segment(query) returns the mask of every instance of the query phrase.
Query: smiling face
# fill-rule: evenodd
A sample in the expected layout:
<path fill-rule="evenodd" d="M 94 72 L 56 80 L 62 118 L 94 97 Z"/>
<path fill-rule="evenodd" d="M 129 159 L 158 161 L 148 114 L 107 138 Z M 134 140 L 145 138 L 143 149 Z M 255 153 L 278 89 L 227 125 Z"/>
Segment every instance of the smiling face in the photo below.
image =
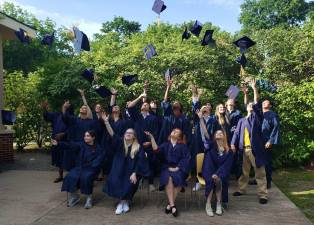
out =
<path fill-rule="evenodd" d="M 102 112 L 103 110 L 102 111 L 102 106 L 100 104 L 96 104 L 95 107 L 95 112 L 98 113 Z"/>
<path fill-rule="evenodd" d="M 141 109 L 142 112 L 149 112 L 149 104 L 146 102 L 142 104 Z"/>
<path fill-rule="evenodd" d="M 228 99 L 226 103 L 226 108 L 227 106 L 228 111 L 233 111 L 235 107 L 235 103 L 234 99 Z"/>
<path fill-rule="evenodd" d="M 80 110 L 80 114 L 83 115 L 87 115 L 88 111 L 88 107 L 86 105 L 82 105 L 84 106 L 81 106 Z"/>
<path fill-rule="evenodd" d="M 124 139 L 127 141 L 133 141 L 135 138 L 135 131 L 133 129 L 129 128 L 129 130 L 128 128 L 124 134 Z"/>
<path fill-rule="evenodd" d="M 218 130 L 215 132 L 215 136 L 214 136 L 216 140 L 223 140 L 224 138 L 224 134 L 222 130 Z"/>
<path fill-rule="evenodd" d="M 85 132 L 84 137 L 84 141 L 85 143 L 90 145 L 94 144 L 95 138 L 93 135 L 88 132 Z"/>
<path fill-rule="evenodd" d="M 112 107 L 112 114 L 118 114 L 119 116 L 120 112 L 120 107 L 116 105 Z"/>
<path fill-rule="evenodd" d="M 225 113 L 225 108 L 223 104 L 219 104 L 217 107 L 219 113 L 221 114 Z"/>

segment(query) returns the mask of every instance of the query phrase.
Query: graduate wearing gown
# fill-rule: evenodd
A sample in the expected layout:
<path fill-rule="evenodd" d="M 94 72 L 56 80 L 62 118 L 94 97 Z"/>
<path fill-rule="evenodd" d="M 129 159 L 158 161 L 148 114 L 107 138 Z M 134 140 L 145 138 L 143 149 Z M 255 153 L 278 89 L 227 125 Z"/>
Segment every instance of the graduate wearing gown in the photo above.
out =
<path fill-rule="evenodd" d="M 160 178 L 160 185 L 161 189 L 165 188 L 169 202 L 164 210 L 166 214 L 172 213 L 172 215 L 176 217 L 178 215 L 178 211 L 175 204 L 176 197 L 181 188 L 186 186 L 187 184 L 186 180 L 188 176 L 190 169 L 190 158 L 191 160 L 190 152 L 186 144 L 183 143 L 183 135 L 182 131 L 176 128 L 171 132 L 170 136 L 170 140 L 158 146 L 153 136 L 150 132 L 146 132 L 147 136 L 151 139 L 152 146 L 154 151 L 158 154 L 161 160 L 162 164 Z"/>
<path fill-rule="evenodd" d="M 45 102 L 42 106 L 43 108 L 43 116 L 45 120 L 46 121 L 51 123 L 52 125 L 52 130 L 51 139 L 55 139 L 59 141 L 64 141 L 66 138 L 66 136 L 68 129 L 67 125 L 64 122 L 62 118 L 62 112 L 48 112 L 47 110 L 48 106 Z M 63 180 L 63 169 L 67 163 L 65 162 L 64 157 L 64 152 L 68 149 L 64 149 L 59 146 L 52 146 L 51 152 L 52 160 L 52 165 L 53 165 L 59 168 L 59 177 L 55 179 L 55 183 L 59 182 Z M 73 115 L 73 111 L 72 107 L 69 107 L 68 112 L 69 114 Z"/>
<path fill-rule="evenodd" d="M 103 119 L 105 123 L 107 130 L 109 134 L 112 138 L 112 145 L 114 148 L 115 153 L 114 156 L 111 170 L 105 185 L 104 186 L 103 191 L 112 197 L 120 199 L 115 212 L 117 216 L 130 210 L 129 203 L 132 199 L 138 188 L 138 186 L 142 176 L 149 176 L 150 174 L 148 162 L 145 154 L 136 137 L 135 130 L 131 128 L 127 129 L 123 137 L 118 136 L 112 129 L 109 122 L 109 116 L 103 115 Z"/>
<path fill-rule="evenodd" d="M 193 86 L 192 91 L 193 96 L 192 97 L 192 115 L 195 129 L 193 137 L 193 143 L 192 154 L 191 165 L 194 171 L 196 171 L 196 158 L 197 154 L 206 152 L 205 151 L 209 148 L 209 144 L 212 140 L 215 132 L 219 127 L 219 125 L 214 115 L 211 115 L 211 110 L 212 108 L 210 104 L 207 104 L 201 107 L 199 100 L 200 96 L 196 87 L 197 86 Z M 198 191 L 201 187 L 200 183 L 197 180 L 195 186 L 193 187 L 193 191 Z M 202 120 L 204 122 L 208 136 L 207 138 L 204 131 L 201 128 L 201 124 Z M 200 118 L 199 115 L 197 115 L 200 114 Z"/>
<path fill-rule="evenodd" d="M 97 123 L 101 123 L 100 122 L 93 119 L 92 117 L 92 113 L 88 105 L 84 104 L 82 107 L 81 105 L 79 117 L 74 116 L 65 111 L 63 114 L 63 119 L 64 123 L 68 126 L 68 133 L 67 137 L 68 141 L 73 142 L 82 142 L 84 138 L 85 132 L 89 130 L 96 130 L 97 128 Z M 71 148 L 64 152 L 64 157 L 67 163 L 67 165 L 65 165 L 65 169 L 69 171 L 71 169 L 75 166 L 75 162 L 79 154 L 78 149 L 73 149 Z M 65 105 L 66 109 L 69 105 Z"/>
<path fill-rule="evenodd" d="M 216 214 L 221 216 L 222 212 L 222 207 L 221 203 L 228 203 L 228 194 L 229 176 L 233 161 L 233 152 L 229 149 L 226 137 L 222 130 L 217 130 L 214 136 L 214 140 L 211 143 L 208 149 L 205 153 L 202 170 L 202 176 L 205 180 L 206 184 L 205 191 L 205 195 L 207 199 L 206 207 L 206 211 L 209 216 L 215 216 L 211 207 L 211 202 L 213 194 L 215 191 L 217 201 Z"/>
<path fill-rule="evenodd" d="M 263 139 L 265 144 L 266 154 L 266 159 L 267 161 L 265 166 L 267 183 L 267 188 L 269 189 L 271 188 L 272 174 L 272 152 L 273 146 L 278 145 L 279 143 L 280 132 L 279 128 L 280 124 L 278 115 L 273 111 L 269 109 L 271 109 L 271 104 L 269 100 L 265 100 L 262 104 L 263 112 L 263 118 L 262 129 Z"/>
<path fill-rule="evenodd" d="M 148 157 L 151 172 L 152 172 L 151 176 L 148 178 L 149 182 L 149 191 L 155 191 L 154 181 L 154 177 L 157 173 L 156 169 L 158 169 L 158 161 L 155 155 L 152 150 L 150 140 L 144 132 L 145 130 L 153 134 L 154 138 L 158 138 L 160 129 L 157 117 L 149 112 L 151 108 L 147 102 L 143 102 L 139 111 L 136 107 L 137 103 L 146 98 L 147 96 L 145 92 L 134 100 L 128 103 L 128 111 L 133 122 L 134 122 L 134 126 L 137 136 L 139 142 L 143 147 Z"/>
<path fill-rule="evenodd" d="M 100 171 L 103 159 L 104 159 L 104 150 L 99 146 L 95 140 L 96 135 L 95 131 L 90 130 L 86 132 L 85 131 L 84 142 L 77 142 L 61 143 L 58 145 L 68 145 L 70 148 L 79 150 L 79 156 L 75 167 L 71 169 L 64 179 L 62 186 L 61 191 L 65 191 L 71 194 L 68 204 L 69 207 L 73 207 L 75 205 L 79 202 L 80 198 L 77 192 L 78 188 L 82 194 L 87 195 L 86 203 L 84 207 L 88 209 L 92 207 L 93 182 L 97 177 Z M 56 141 L 55 144 L 59 144 Z"/>
<path fill-rule="evenodd" d="M 163 113 L 163 117 L 162 124 L 158 141 L 159 144 L 163 143 L 167 141 L 169 136 L 173 129 L 177 128 L 181 130 L 182 131 L 184 136 L 183 139 L 184 143 L 186 143 L 189 147 L 192 142 L 192 130 L 189 118 L 185 115 L 183 114 L 183 110 L 182 106 L 178 101 L 174 101 L 173 104 L 170 103 L 168 98 L 169 92 L 171 88 L 172 82 L 172 80 L 167 80 L 167 86 L 164 97 L 163 101 L 161 102 L 161 106 Z"/>
<path fill-rule="evenodd" d="M 238 124 L 233 136 L 231 143 L 231 147 L 233 151 L 238 150 L 242 153 L 243 157 L 242 174 L 238 181 L 238 190 L 232 195 L 239 196 L 245 194 L 247 185 L 248 185 L 251 166 L 254 168 L 257 185 L 259 200 L 260 204 L 266 204 L 268 200 L 267 199 L 267 186 L 265 169 L 265 165 L 267 164 L 265 147 L 262 134 L 262 127 L 263 117 L 262 108 L 260 103 L 258 103 L 258 92 L 256 86 L 256 81 L 252 80 L 250 84 L 254 92 L 254 102 L 247 104 L 247 108 L 248 114 L 246 117 L 239 120 Z"/>
<path fill-rule="evenodd" d="M 235 130 L 239 120 L 242 118 L 242 115 L 240 111 L 235 108 L 235 100 L 233 99 L 228 99 L 226 103 L 226 114 L 230 123 L 230 137 L 231 137 L 228 143 L 229 145 L 231 144 L 231 140 L 233 136 Z M 242 156 L 238 151 L 234 153 L 234 160 L 233 165 L 231 171 L 234 175 L 235 174 L 237 180 L 241 175 L 242 171 Z"/>

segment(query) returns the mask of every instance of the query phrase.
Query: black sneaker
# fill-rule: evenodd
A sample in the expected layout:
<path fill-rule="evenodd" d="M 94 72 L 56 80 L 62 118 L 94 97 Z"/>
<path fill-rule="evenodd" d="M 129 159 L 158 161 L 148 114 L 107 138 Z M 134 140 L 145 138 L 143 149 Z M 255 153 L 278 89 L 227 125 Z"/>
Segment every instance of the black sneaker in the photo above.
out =
<path fill-rule="evenodd" d="M 238 197 L 236 196 L 242 196 L 244 194 L 238 191 L 236 192 L 234 192 L 233 195 L 234 196 Z"/>
<path fill-rule="evenodd" d="M 260 204 L 267 204 L 268 200 L 265 198 L 260 198 L 259 201 Z"/>

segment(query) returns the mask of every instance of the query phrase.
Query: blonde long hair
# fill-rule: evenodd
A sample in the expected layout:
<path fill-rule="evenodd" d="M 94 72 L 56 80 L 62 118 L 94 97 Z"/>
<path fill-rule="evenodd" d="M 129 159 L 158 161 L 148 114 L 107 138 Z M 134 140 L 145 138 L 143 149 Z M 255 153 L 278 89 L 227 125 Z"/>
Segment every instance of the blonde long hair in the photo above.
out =
<path fill-rule="evenodd" d="M 222 126 L 223 126 L 227 124 L 228 126 L 230 123 L 230 122 L 225 112 L 224 114 L 219 113 L 219 107 L 221 106 L 226 107 L 222 104 L 218 104 L 216 107 L 215 113 L 216 119 L 217 117 L 218 123 Z"/>
<path fill-rule="evenodd" d="M 131 128 L 127 129 L 128 130 L 132 130 L 133 132 L 134 137 L 133 142 L 131 146 L 131 151 L 130 155 L 131 159 L 134 159 L 136 154 L 139 152 L 140 146 L 139 142 L 138 142 L 135 130 Z M 124 144 L 125 156 L 127 156 L 128 152 L 128 143 L 127 145 L 126 141 L 124 137 Z"/>
<path fill-rule="evenodd" d="M 229 149 L 227 138 L 226 132 L 224 130 L 220 129 L 221 130 L 216 130 L 216 132 L 214 134 L 213 138 L 216 144 L 217 144 L 216 135 L 217 132 L 221 131 L 223 134 L 224 135 L 223 140 L 223 147 L 226 153 L 227 152 L 228 152 L 230 148 Z"/>

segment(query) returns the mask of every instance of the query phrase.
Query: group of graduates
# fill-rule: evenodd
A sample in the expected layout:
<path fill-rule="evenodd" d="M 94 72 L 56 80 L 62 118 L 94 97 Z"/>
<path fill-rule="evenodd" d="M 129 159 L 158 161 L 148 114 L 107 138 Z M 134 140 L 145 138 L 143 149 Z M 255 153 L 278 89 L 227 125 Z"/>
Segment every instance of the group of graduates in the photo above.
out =
<path fill-rule="evenodd" d="M 205 179 L 206 212 L 209 216 L 222 215 L 223 211 L 222 205 L 228 203 L 228 186 L 230 174 L 234 174 L 238 180 L 238 191 L 232 194 L 237 197 L 245 194 L 249 179 L 250 170 L 253 166 L 258 189 L 259 203 L 267 204 L 267 189 L 271 187 L 271 148 L 279 142 L 279 122 L 277 114 L 271 110 L 271 103 L 267 100 L 259 101 L 255 79 L 249 83 L 254 93 L 254 102 L 248 102 L 248 88 L 243 88 L 244 102 L 247 112 L 247 116 L 242 116 L 241 112 L 235 108 L 235 99 L 228 99 L 225 104 L 217 105 L 215 113 L 212 113 L 213 107 L 209 101 L 201 105 L 198 87 L 192 86 L 192 118 L 183 113 L 183 107 L 179 101 L 170 102 L 169 94 L 172 86 L 172 80 L 167 80 L 167 86 L 159 114 L 158 105 L 155 100 L 147 101 L 148 96 L 145 90 L 138 98 L 128 102 L 124 111 L 116 103 L 117 90 L 111 89 L 111 94 L 110 106 L 105 109 L 97 103 L 93 112 L 88 105 L 83 90 L 79 90 L 83 100 L 78 116 L 74 115 L 73 107 L 69 100 L 65 101 L 60 112 L 48 112 L 48 105 L 43 103 L 44 119 L 52 124 L 52 164 L 59 168 L 59 176 L 54 182 L 63 182 L 61 190 L 69 193 L 68 206 L 72 207 L 80 202 L 80 193 L 86 195 L 85 209 L 92 208 L 92 201 L 93 185 L 95 180 L 103 180 L 103 176 L 107 174 L 103 189 L 106 194 L 119 200 L 115 211 L 117 215 L 128 212 L 130 208 L 130 202 L 137 190 L 142 179 L 148 179 L 149 191 L 155 191 L 154 180 L 156 176 L 160 177 L 159 190 L 165 190 L 169 202 L 165 207 L 165 214 L 178 215 L 178 210 L 175 204 L 176 197 L 187 185 L 187 180 L 190 175 L 195 173 L 196 165 L 196 156 L 200 153 L 204 155 L 201 173 L 197 174 Z M 211 205 L 213 195 L 217 196 L 215 211 Z M 201 186 L 197 181 L 193 190 L 198 191 Z M 63 170 L 69 171 L 63 178 Z"/>

